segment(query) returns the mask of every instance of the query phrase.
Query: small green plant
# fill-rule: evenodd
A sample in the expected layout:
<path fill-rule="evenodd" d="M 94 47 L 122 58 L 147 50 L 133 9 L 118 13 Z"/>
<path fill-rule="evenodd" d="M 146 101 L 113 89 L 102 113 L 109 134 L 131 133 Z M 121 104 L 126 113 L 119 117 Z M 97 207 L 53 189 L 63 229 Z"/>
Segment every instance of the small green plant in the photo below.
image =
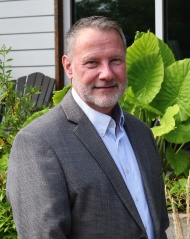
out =
<path fill-rule="evenodd" d="M 169 179 L 167 176 L 165 179 L 165 186 L 168 193 L 167 192 L 166 199 L 168 211 L 170 211 L 172 210 L 172 206 L 170 196 L 173 198 L 173 203 L 174 203 L 176 208 L 177 208 L 179 212 L 185 212 L 187 208 L 186 201 L 187 194 L 186 189 L 186 187 L 188 180 L 187 178 L 175 178 Z"/>
<path fill-rule="evenodd" d="M 172 210 L 172 215 L 174 224 L 174 228 L 175 238 L 178 239 L 189 239 L 190 237 L 190 173 L 188 177 L 189 178 L 180 181 L 180 183 L 176 183 L 166 182 L 166 199 L 169 205 L 169 209 Z M 184 212 L 186 212 L 186 225 L 183 226 L 181 220 L 179 216 L 180 206 L 182 206 L 183 213 Z M 184 207 L 185 204 L 185 209 Z"/>
<path fill-rule="evenodd" d="M 0 51 L 0 57 L 1 55 L 0 64 L 0 93 L 1 91 L 0 98 L 0 119 L 1 123 L 0 128 L 0 142 L 3 147 L 4 152 L 0 152 L 2 156 L 7 151 L 9 151 L 12 144 L 12 141 L 17 132 L 21 129 L 22 125 L 26 120 L 29 117 L 34 113 L 35 109 L 35 103 L 32 102 L 32 95 L 40 93 L 33 87 L 26 89 L 27 93 L 23 96 L 18 94 L 18 92 L 14 89 L 15 85 L 15 82 L 10 80 L 11 78 L 11 66 L 8 64 L 13 60 L 9 58 L 7 60 L 7 56 L 11 50 L 11 48 L 7 49 L 4 45 Z"/>

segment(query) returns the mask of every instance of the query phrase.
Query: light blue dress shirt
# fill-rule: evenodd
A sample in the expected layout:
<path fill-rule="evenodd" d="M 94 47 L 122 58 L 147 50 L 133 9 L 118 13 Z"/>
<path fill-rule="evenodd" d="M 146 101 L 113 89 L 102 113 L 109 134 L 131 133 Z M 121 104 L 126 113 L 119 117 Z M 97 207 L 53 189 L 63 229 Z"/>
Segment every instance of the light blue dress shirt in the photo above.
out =
<path fill-rule="evenodd" d="M 114 108 L 115 112 L 116 110 L 114 119 L 107 115 L 97 111 L 88 106 L 79 96 L 72 87 L 72 94 L 74 98 L 77 103 L 87 116 L 99 134 L 118 168 L 124 180 L 133 199 L 140 216 L 145 228 L 149 239 L 154 239 L 154 234 L 153 225 L 150 213 L 145 194 L 142 180 L 140 172 L 136 158 L 133 150 L 127 135 L 125 131 L 123 126 L 124 122 L 124 118 L 123 113 L 119 106 Z"/>

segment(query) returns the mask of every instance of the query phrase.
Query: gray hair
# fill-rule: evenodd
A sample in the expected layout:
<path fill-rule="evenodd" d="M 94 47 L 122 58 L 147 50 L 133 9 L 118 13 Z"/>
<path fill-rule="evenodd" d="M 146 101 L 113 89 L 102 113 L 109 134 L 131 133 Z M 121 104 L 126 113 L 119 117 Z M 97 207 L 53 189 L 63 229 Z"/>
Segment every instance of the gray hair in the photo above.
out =
<path fill-rule="evenodd" d="M 92 17 L 83 18 L 79 20 L 71 27 L 66 36 L 65 48 L 65 52 L 67 54 L 65 55 L 72 56 L 72 52 L 74 48 L 75 41 L 80 30 L 84 29 L 85 28 L 91 28 L 99 30 L 105 30 L 109 31 L 112 30 L 116 30 L 120 36 L 122 40 L 124 47 L 125 50 L 126 48 L 126 39 L 123 32 L 121 28 L 117 22 L 112 20 L 107 17 L 101 16 L 90 16 Z"/>

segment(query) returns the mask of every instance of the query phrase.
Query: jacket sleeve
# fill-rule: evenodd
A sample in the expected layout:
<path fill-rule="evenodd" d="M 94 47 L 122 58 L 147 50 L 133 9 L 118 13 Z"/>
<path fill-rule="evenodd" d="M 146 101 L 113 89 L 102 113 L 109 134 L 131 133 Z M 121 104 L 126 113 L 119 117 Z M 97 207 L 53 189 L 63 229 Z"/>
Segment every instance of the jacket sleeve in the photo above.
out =
<path fill-rule="evenodd" d="M 53 150 L 46 142 L 33 134 L 22 130 L 16 137 L 12 148 L 9 161 L 7 183 L 7 197 L 12 206 L 14 219 L 17 231 L 20 239 L 62 239 L 66 238 L 70 230 L 71 220 L 70 206 L 68 192 L 63 170 Z"/>

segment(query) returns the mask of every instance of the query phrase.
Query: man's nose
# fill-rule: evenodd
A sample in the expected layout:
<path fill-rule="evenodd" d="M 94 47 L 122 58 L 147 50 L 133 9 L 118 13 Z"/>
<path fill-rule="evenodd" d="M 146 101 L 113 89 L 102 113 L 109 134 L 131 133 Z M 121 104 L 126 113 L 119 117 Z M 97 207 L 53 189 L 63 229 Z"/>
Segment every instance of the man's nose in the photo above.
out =
<path fill-rule="evenodd" d="M 112 80 L 113 78 L 113 74 L 114 76 L 113 70 L 109 64 L 110 63 L 104 63 L 106 64 L 102 64 L 100 71 L 99 78 L 103 80 Z"/>

